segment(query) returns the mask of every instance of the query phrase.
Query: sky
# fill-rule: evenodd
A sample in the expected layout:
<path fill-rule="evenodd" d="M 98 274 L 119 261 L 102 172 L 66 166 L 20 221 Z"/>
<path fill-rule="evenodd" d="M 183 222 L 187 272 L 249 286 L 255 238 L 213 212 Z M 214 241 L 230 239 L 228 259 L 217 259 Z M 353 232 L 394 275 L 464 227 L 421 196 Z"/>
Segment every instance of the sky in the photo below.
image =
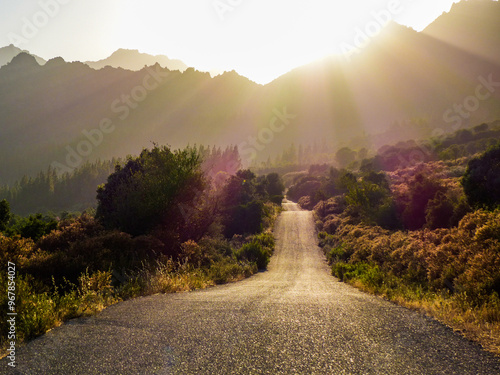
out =
<path fill-rule="evenodd" d="M 14 44 L 46 59 L 61 56 L 67 61 L 93 61 L 105 58 L 120 48 L 137 49 L 144 53 L 165 55 L 182 61 L 198 70 L 213 71 L 233 70 L 259 83 L 265 84 L 292 69 L 328 55 L 344 53 L 362 46 L 361 41 L 375 37 L 379 29 L 391 20 L 420 31 L 440 15 L 450 10 L 454 0 L 347 0 L 341 1 L 313 0 L 53 0 L 0 0 L 0 47 Z"/>

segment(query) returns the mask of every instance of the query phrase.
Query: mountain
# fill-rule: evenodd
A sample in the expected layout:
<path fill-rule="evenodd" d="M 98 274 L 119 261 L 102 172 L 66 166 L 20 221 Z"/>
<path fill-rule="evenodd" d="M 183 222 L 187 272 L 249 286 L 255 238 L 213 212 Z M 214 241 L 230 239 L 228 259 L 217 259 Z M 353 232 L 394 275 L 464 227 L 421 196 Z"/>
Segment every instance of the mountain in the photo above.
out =
<path fill-rule="evenodd" d="M 442 15 L 424 30 L 423 33 L 441 41 L 460 48 L 496 63 L 500 65 L 500 53 L 497 51 L 500 44 L 500 33 L 498 33 L 498 25 L 500 18 L 500 5 L 498 1 L 484 0 L 476 0 L 474 1 L 463 1 L 454 4 L 450 12 Z"/>
<path fill-rule="evenodd" d="M 389 25 L 363 49 L 349 60 L 341 56 L 327 58 L 296 69 L 263 86 L 257 84 L 233 72 L 214 77 L 190 68 L 183 72 L 163 68 L 158 64 L 135 71 L 106 67 L 97 71 L 80 62 L 67 63 L 62 58 L 52 59 L 41 67 L 30 55 L 22 54 L 0 70 L 0 183 L 11 183 L 25 174 L 32 175 L 51 165 L 63 171 L 86 160 L 105 159 L 139 153 L 142 147 L 151 147 L 152 143 L 167 144 L 175 148 L 191 144 L 220 145 L 238 144 L 244 162 L 250 163 L 255 155 L 260 161 L 294 144 L 328 143 L 337 147 L 348 146 L 357 149 L 364 147 L 375 149 L 385 144 L 402 140 L 426 138 L 430 136 L 500 119 L 500 65 L 491 59 L 452 43 L 393 23 Z M 491 44 L 500 33 L 500 23 L 487 31 L 493 33 Z M 454 22 L 447 27 L 461 28 Z"/>
<path fill-rule="evenodd" d="M 84 159 L 107 159 L 115 156 L 139 153 L 143 147 L 149 147 L 155 142 L 181 147 L 189 143 L 225 145 L 238 140 L 230 130 L 230 126 L 250 128 L 250 124 L 238 114 L 241 106 L 258 86 L 233 72 L 212 78 L 209 74 L 198 72 L 191 68 L 183 72 L 167 70 L 157 65 L 137 71 L 132 71 L 107 67 L 99 70 L 95 70 L 80 62 L 67 63 L 61 58 L 52 59 L 43 66 L 38 65 L 33 57 L 24 53 L 17 56 L 12 62 L 0 69 L 0 183 L 11 182 L 25 174 L 32 175 L 54 163 L 76 165 L 80 156 Z M 109 120 L 114 130 L 105 132 L 102 141 L 95 135 Z"/>
<path fill-rule="evenodd" d="M 3 66 L 12 61 L 13 58 L 18 55 L 22 52 L 29 53 L 26 51 L 24 51 L 18 48 L 11 44 L 10 46 L 0 48 L 0 67 Z M 43 65 L 46 61 L 42 58 L 38 56 L 34 55 L 33 55 L 35 58 L 38 64 Z"/>
<path fill-rule="evenodd" d="M 171 70 L 178 70 L 182 72 L 189 67 L 180 60 L 169 59 L 168 57 L 161 55 L 153 56 L 145 53 L 141 53 L 137 50 L 119 49 L 106 59 L 93 62 L 85 62 L 86 64 L 94 69 L 101 69 L 107 66 L 137 71 L 140 70 L 146 66 L 152 66 L 158 63 L 161 66 Z"/>

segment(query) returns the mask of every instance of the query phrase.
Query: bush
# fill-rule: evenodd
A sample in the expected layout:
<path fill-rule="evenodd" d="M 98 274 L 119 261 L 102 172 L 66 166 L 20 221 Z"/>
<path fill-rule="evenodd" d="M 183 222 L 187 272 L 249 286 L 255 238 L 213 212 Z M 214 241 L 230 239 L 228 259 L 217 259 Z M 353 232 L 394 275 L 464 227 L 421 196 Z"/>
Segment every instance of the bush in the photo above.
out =
<path fill-rule="evenodd" d="M 404 225 L 407 229 L 412 230 L 422 229 L 426 222 L 426 212 L 429 202 L 435 198 L 438 193 L 445 193 L 445 189 L 441 182 L 436 178 L 425 173 L 418 173 L 414 178 L 409 185 L 409 202 L 403 213 L 403 219 Z"/>
<path fill-rule="evenodd" d="M 65 278 L 76 284 L 79 276 L 87 270 L 92 273 L 111 270 L 122 274 L 126 270 L 132 270 L 141 266 L 143 262 L 151 261 L 163 247 L 159 241 L 151 237 L 140 236 L 134 239 L 128 234 L 115 231 L 100 233 L 92 237 L 84 237 L 75 241 L 68 241 L 75 227 L 69 226 L 70 234 L 65 235 L 63 231 L 42 241 L 44 250 L 33 255 L 24 270 L 33 275 L 38 279 L 48 283 L 53 276 L 59 284 Z M 47 245 L 56 246 L 46 248 Z"/>
<path fill-rule="evenodd" d="M 479 157 L 471 160 L 468 164 L 466 172 L 462 180 L 462 184 L 466 195 L 470 204 L 476 208 L 485 207 L 491 209 L 497 207 L 500 203 L 500 145 L 489 150 Z"/>
<path fill-rule="evenodd" d="M 288 197 L 292 200 L 297 202 L 301 198 L 307 196 L 312 198 L 321 188 L 321 182 L 315 177 L 308 176 L 303 178 L 297 183 L 290 188 L 287 193 L 287 197 Z"/>
<path fill-rule="evenodd" d="M 225 233 L 226 237 L 230 238 L 237 234 L 254 234 L 260 232 L 262 229 L 262 225 L 265 214 L 264 205 L 261 201 L 253 201 L 252 202 L 234 207 L 229 213 L 225 222 Z"/>
<path fill-rule="evenodd" d="M 194 205 L 194 201 L 197 196 L 205 187 L 205 183 L 201 169 L 201 158 L 196 149 L 190 148 L 183 150 L 172 151 L 166 147 L 161 148 L 156 147 L 151 150 L 143 150 L 139 158 L 131 158 L 124 167 L 117 166 L 114 174 L 110 175 L 106 184 L 99 187 L 97 195 L 98 204 L 96 216 L 101 223 L 108 229 L 116 229 L 136 236 L 148 234 L 161 227 L 162 232 L 174 240 L 183 233 L 178 233 L 178 226 L 182 219 L 182 214 L 179 208 L 181 204 L 185 211 Z"/>
<path fill-rule="evenodd" d="M 34 215 L 30 215 L 29 217 L 16 220 L 15 224 L 10 227 L 7 231 L 12 235 L 19 235 L 24 238 L 29 238 L 36 241 L 44 236 L 48 234 L 57 227 L 57 223 L 54 219 L 49 217 L 45 217 L 41 214 Z"/>
<path fill-rule="evenodd" d="M 251 263 L 255 263 L 257 267 L 261 270 L 266 269 L 271 257 L 271 253 L 270 249 L 264 246 L 258 241 L 254 241 L 244 245 L 238 250 L 235 253 L 236 258 L 241 261 L 246 260 Z"/>
<path fill-rule="evenodd" d="M 208 277 L 212 280 L 217 284 L 221 284 L 233 281 L 236 281 L 245 277 L 249 277 L 250 276 L 257 271 L 257 266 L 241 263 L 236 262 L 226 258 L 211 265 L 208 271 Z"/>
<path fill-rule="evenodd" d="M 326 254 L 327 260 L 330 264 L 348 261 L 353 252 L 349 251 L 344 244 L 340 244 L 340 245 L 333 248 L 328 247 L 324 249 Z"/>
<path fill-rule="evenodd" d="M 29 275 L 18 275 L 16 279 L 16 311 L 18 317 L 16 331 L 18 342 L 22 342 L 43 334 L 61 322 L 68 319 L 84 314 L 98 311 L 115 301 L 113 290 L 111 286 L 111 274 L 107 272 L 100 272 L 90 275 L 86 272 L 80 276 L 78 288 L 73 284 L 67 284 L 65 293 L 61 294 L 60 289 L 54 285 L 51 291 L 44 285 Z M 6 317 L 7 311 L 7 294 L 2 293 L 0 300 L 0 313 Z M 7 279 L 4 273 L 0 273 L 0 287 L 6 291 Z M 6 320 L 1 320 L 0 325 L 1 331 L 6 332 L 8 328 Z M 0 343 L 3 347 L 7 336 L 3 334 Z"/>
<path fill-rule="evenodd" d="M 0 201 L 0 232 L 5 230 L 11 216 L 10 211 L 10 206 L 8 202 L 4 199 L 5 200 Z"/>
<path fill-rule="evenodd" d="M 88 214 L 83 214 L 77 218 L 64 220 L 58 223 L 57 228 L 49 234 L 43 237 L 37 242 L 37 246 L 42 250 L 50 253 L 54 253 L 58 251 L 67 251 L 71 244 L 84 240 L 88 238 L 97 236 L 104 232 L 104 227 Z"/>
<path fill-rule="evenodd" d="M 24 239 L 19 236 L 13 237 L 7 237 L 0 233 L 0 262 L 3 264 L 7 264 L 8 261 L 12 262 L 19 266 L 26 263 L 29 258 L 34 254 L 35 250 L 35 246 L 34 242 L 30 239 Z"/>

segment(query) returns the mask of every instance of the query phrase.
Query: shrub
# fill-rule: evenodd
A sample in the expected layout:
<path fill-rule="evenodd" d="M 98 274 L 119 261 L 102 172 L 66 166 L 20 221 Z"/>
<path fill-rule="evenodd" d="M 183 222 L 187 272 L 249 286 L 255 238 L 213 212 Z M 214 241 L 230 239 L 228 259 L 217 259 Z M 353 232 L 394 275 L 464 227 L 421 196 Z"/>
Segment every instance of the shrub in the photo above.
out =
<path fill-rule="evenodd" d="M 321 188 L 321 182 L 317 178 L 310 176 L 302 178 L 299 182 L 294 185 L 288 190 L 287 195 L 291 200 L 297 201 L 301 198 L 307 196 L 312 198 Z"/>
<path fill-rule="evenodd" d="M 44 236 L 48 234 L 57 227 L 57 223 L 54 219 L 49 217 L 45 217 L 41 214 L 34 215 L 30 215 L 29 217 L 20 219 L 15 222 L 16 223 L 7 230 L 14 235 L 19 235 L 24 238 L 29 238 L 36 241 Z"/>
<path fill-rule="evenodd" d="M 44 250 L 33 255 L 25 268 L 26 272 L 47 283 L 53 276 L 59 284 L 65 278 L 74 283 L 78 282 L 78 277 L 87 270 L 92 273 L 99 271 L 106 271 L 111 270 L 121 273 L 125 270 L 130 270 L 140 267 L 142 263 L 150 261 L 163 247 L 159 241 L 153 238 L 144 236 L 133 238 L 128 234 L 115 231 L 101 233 L 92 237 L 84 237 L 80 240 L 74 241 L 67 241 L 68 236 L 60 233 L 57 238 L 51 237 L 48 242 L 44 242 L 44 246 L 48 244 L 53 245 L 57 244 L 53 251 Z"/>
<path fill-rule="evenodd" d="M 328 247 L 328 248 L 323 249 L 325 250 L 327 259 L 330 264 L 341 262 L 347 262 L 352 254 L 352 253 L 344 244 L 340 244 L 340 245 L 333 248 Z"/>
<path fill-rule="evenodd" d="M 208 277 L 212 280 L 217 284 L 221 284 L 229 282 L 238 280 L 250 276 L 257 271 L 257 266 L 254 264 L 253 266 L 248 264 L 242 263 L 238 263 L 227 258 L 212 264 L 208 270 Z"/>
<path fill-rule="evenodd" d="M 309 210 L 313 208 L 315 206 L 315 202 L 308 196 L 304 196 L 300 198 L 297 203 L 301 208 Z"/>
<path fill-rule="evenodd" d="M 429 202 L 426 209 L 426 227 L 432 229 L 443 228 L 447 228 L 451 227 L 454 214 L 454 205 L 447 195 L 440 192 Z"/>
<path fill-rule="evenodd" d="M 110 175 L 106 184 L 99 187 L 97 195 L 98 204 L 96 216 L 108 229 L 117 229 L 135 236 L 148 234 L 160 227 L 165 235 L 170 235 L 174 240 L 178 234 L 178 224 L 182 219 L 179 207 L 181 205 L 186 208 L 195 205 L 194 201 L 200 191 L 204 191 L 205 183 L 201 169 L 201 157 L 196 149 L 189 147 L 183 150 L 172 151 L 166 147 L 160 148 L 156 146 L 151 150 L 143 150 L 139 158 L 131 158 L 124 167 L 117 166 L 115 172 Z"/>
<path fill-rule="evenodd" d="M 257 267 L 261 270 L 266 269 L 270 259 L 271 253 L 270 249 L 264 247 L 261 243 L 257 241 L 253 241 L 244 245 L 238 250 L 235 253 L 236 258 L 241 261 L 246 260 L 252 263 L 255 263 Z"/>
<path fill-rule="evenodd" d="M 236 206 L 228 212 L 225 222 L 225 233 L 226 237 L 230 238 L 236 234 L 254 234 L 260 232 L 262 229 L 262 225 L 265 214 L 264 205 L 261 201 L 251 201 L 250 203 Z"/>
<path fill-rule="evenodd" d="M 88 238 L 97 236 L 104 232 L 104 227 L 88 214 L 83 214 L 77 218 L 64 220 L 58 223 L 57 228 L 49 234 L 43 237 L 37 242 L 37 246 L 42 250 L 50 253 L 54 253 L 58 251 L 67 251 L 72 244 L 84 240 Z"/>
<path fill-rule="evenodd" d="M 5 230 L 11 216 L 9 203 L 4 199 L 5 200 L 0 201 L 0 232 Z"/>
<path fill-rule="evenodd" d="M 0 262 L 3 264 L 7 264 L 8 261 L 12 262 L 20 266 L 26 262 L 35 252 L 35 246 L 34 242 L 30 239 L 24 239 L 19 236 L 13 237 L 7 237 L 0 233 Z"/>
<path fill-rule="evenodd" d="M 403 213 L 403 221 L 406 228 L 410 230 L 414 230 L 422 228 L 425 224 L 426 220 L 426 212 L 429 202 L 436 197 L 439 192 L 443 192 L 446 190 L 437 179 L 424 173 L 418 173 L 409 185 L 409 202 Z"/>
<path fill-rule="evenodd" d="M 470 204 L 475 207 L 486 207 L 490 209 L 497 207 L 500 203 L 500 170 L 500 145 L 489 150 L 479 157 L 471 160 L 468 164 L 466 172 L 462 180 L 462 184 L 466 195 Z"/>
<path fill-rule="evenodd" d="M 114 299 L 114 289 L 111 284 L 112 276 L 111 271 L 98 271 L 90 275 L 87 269 L 83 274 L 80 275 L 79 280 L 78 295 L 81 302 L 80 307 L 83 312 L 95 312 L 100 310 L 111 303 Z"/>

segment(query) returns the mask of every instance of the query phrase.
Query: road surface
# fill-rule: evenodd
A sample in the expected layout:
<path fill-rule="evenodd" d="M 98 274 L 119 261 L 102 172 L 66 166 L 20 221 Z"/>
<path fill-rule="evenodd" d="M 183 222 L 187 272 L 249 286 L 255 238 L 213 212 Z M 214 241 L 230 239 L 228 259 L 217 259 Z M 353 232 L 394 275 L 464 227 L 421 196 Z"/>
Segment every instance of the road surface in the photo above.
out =
<path fill-rule="evenodd" d="M 446 327 L 421 315 L 359 291 L 334 279 L 315 240 L 312 213 L 299 210 L 294 203 L 284 203 L 286 210 L 281 216 L 276 225 L 277 249 L 267 270 L 241 282 L 189 293 L 153 296 L 131 300 L 110 307 L 95 317 L 74 320 L 31 342 L 18 352 L 18 366 L 16 371 L 8 371 L 4 358 L 1 363 L 1 373 L 36 374 L 268 374 L 458 374 L 500 374 L 499 360 Z"/>

